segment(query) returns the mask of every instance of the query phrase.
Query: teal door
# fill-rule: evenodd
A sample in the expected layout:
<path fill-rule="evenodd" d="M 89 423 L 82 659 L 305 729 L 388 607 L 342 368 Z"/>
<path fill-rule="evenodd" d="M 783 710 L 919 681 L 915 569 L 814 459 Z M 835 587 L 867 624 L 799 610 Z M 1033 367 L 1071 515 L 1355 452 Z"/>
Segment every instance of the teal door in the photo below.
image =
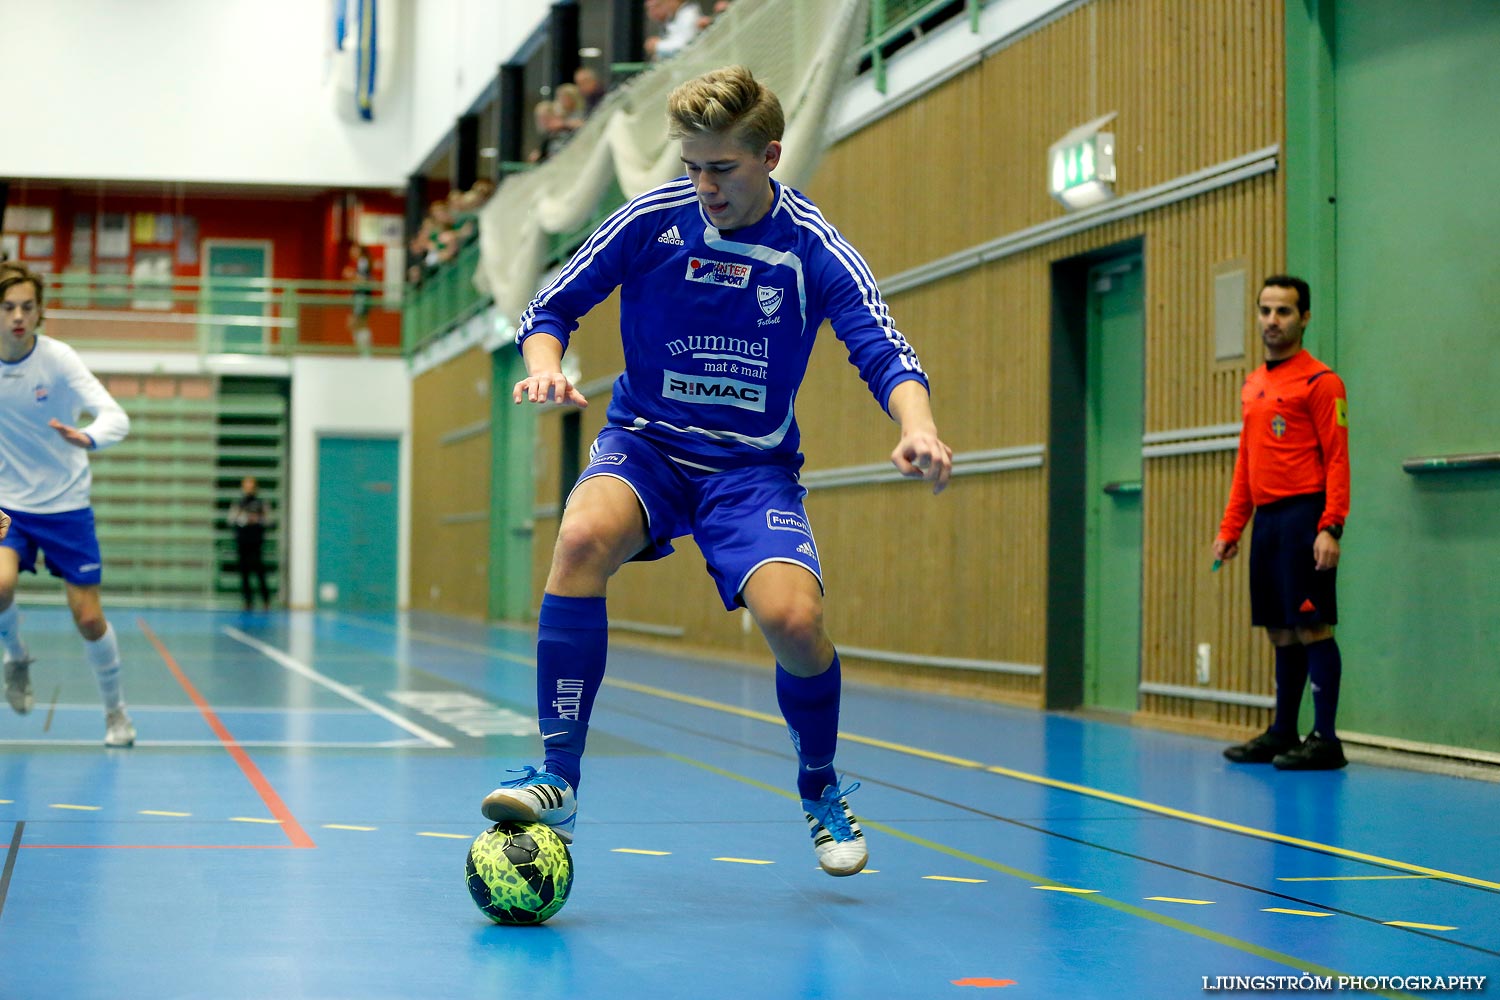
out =
<path fill-rule="evenodd" d="M 396 439 L 320 437 L 318 455 L 316 598 L 319 607 L 353 611 L 395 611 L 397 606 L 397 575 L 399 443 Z"/>
<path fill-rule="evenodd" d="M 1133 257 L 1102 264 L 1089 271 L 1087 386 L 1088 436 L 1085 568 L 1085 703 L 1092 707 L 1129 711 L 1138 708 L 1141 639 L 1142 447 L 1144 420 L 1144 279 L 1141 258 Z"/>
<path fill-rule="evenodd" d="M 266 242 L 224 242 L 208 240 L 204 244 L 204 255 L 201 312 L 210 317 L 204 331 L 207 351 L 215 352 L 264 354 L 270 342 L 269 329 L 263 322 L 270 315 L 266 282 L 270 272 L 270 244 Z"/>

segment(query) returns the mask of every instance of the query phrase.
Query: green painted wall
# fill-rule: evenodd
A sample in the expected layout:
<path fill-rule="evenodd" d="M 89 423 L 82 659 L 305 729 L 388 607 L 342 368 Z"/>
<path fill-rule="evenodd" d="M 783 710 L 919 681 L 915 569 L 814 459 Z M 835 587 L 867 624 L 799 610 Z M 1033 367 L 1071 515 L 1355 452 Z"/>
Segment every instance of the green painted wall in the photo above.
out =
<path fill-rule="evenodd" d="M 1341 629 L 1345 674 L 1340 726 L 1354 732 L 1500 751 L 1500 471 L 1413 476 L 1401 471 L 1403 458 L 1500 450 L 1500 192 L 1496 191 L 1500 136 L 1500 6 L 1494 0 L 1288 0 L 1288 196 L 1290 267 L 1315 276 L 1336 275 L 1336 297 L 1314 283 L 1310 345 L 1338 366 L 1351 398 L 1352 508 L 1340 576 Z M 1336 205 L 1330 222 L 1319 205 L 1333 151 Z"/>
<path fill-rule="evenodd" d="M 525 376 L 524 362 L 513 345 L 505 345 L 492 353 L 491 487 L 491 549 L 489 565 L 489 617 L 493 620 L 521 622 L 527 619 L 531 602 L 531 527 L 535 485 L 531 475 L 535 407 L 514 405 L 511 388 Z"/>

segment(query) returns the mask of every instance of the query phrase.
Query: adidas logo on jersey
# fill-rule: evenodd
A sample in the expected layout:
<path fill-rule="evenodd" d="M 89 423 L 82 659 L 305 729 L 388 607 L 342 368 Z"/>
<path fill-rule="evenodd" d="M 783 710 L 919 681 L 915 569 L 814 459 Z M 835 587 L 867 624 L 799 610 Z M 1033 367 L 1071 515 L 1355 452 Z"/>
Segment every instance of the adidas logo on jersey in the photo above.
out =
<path fill-rule="evenodd" d="M 796 551 L 811 558 L 817 558 L 816 553 L 811 543 L 803 542 L 797 547 Z"/>
<path fill-rule="evenodd" d="M 680 235 L 679 228 L 675 225 L 669 229 L 661 233 L 658 237 L 658 242 L 661 243 L 679 246 L 686 245 Z"/>

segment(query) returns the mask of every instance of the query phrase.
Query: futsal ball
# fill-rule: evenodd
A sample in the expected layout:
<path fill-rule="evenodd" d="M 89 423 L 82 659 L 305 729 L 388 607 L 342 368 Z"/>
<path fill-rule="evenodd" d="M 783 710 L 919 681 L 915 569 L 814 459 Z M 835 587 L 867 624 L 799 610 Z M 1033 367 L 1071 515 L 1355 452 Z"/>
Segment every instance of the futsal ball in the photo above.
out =
<path fill-rule="evenodd" d="M 476 904 L 491 920 L 504 925 L 541 924 L 558 912 L 567 900 L 573 882 L 573 862 L 568 847 L 551 828 L 542 823 L 501 822 L 480 834 L 471 845 L 466 862 L 467 887 Z"/>

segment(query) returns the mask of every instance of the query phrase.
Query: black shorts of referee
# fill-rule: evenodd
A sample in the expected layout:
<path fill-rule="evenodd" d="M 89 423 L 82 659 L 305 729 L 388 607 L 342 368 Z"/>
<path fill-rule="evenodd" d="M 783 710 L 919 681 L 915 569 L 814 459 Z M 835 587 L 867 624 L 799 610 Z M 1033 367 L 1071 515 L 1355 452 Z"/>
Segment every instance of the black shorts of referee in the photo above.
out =
<path fill-rule="evenodd" d="M 1326 499 L 1323 493 L 1287 498 L 1256 508 L 1253 520 L 1250 559 L 1250 575 L 1252 624 L 1257 627 L 1292 629 L 1337 624 L 1336 569 L 1316 570 L 1313 548 Z"/>

